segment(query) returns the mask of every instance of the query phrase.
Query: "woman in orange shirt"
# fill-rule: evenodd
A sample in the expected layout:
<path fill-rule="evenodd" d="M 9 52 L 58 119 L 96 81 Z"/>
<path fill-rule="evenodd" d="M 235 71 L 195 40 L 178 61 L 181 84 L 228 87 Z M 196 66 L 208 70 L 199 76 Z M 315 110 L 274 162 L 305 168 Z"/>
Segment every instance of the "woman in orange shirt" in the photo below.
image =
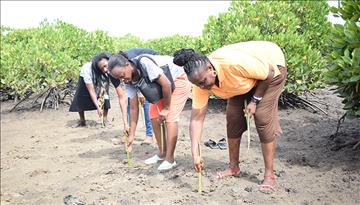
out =
<path fill-rule="evenodd" d="M 239 152 L 242 133 L 247 130 L 245 115 L 244 111 L 254 116 L 257 131 L 260 138 L 265 167 L 264 180 L 259 186 L 260 191 L 267 191 L 273 189 L 275 183 L 275 179 L 273 169 L 273 162 L 275 151 L 275 137 L 281 133 L 278 115 L 278 100 L 284 85 L 287 71 L 283 53 L 279 47 L 274 43 L 262 41 L 249 41 L 225 46 L 215 51 L 208 57 L 201 54 L 197 53 L 192 49 L 182 49 L 174 53 L 174 63 L 183 67 L 190 81 L 194 84 L 193 89 L 193 107 L 190 121 L 190 132 L 192 147 L 192 156 L 195 169 L 199 171 L 204 168 L 204 164 L 199 155 L 198 145 L 200 140 L 204 120 L 207 108 L 208 99 L 210 95 L 215 95 L 224 99 L 229 99 L 226 110 L 227 132 L 229 149 L 230 167 L 217 174 L 217 178 L 222 178 L 228 176 L 235 175 L 240 173 L 239 160 Z M 248 101 L 247 108 L 244 107 L 244 100 Z"/>

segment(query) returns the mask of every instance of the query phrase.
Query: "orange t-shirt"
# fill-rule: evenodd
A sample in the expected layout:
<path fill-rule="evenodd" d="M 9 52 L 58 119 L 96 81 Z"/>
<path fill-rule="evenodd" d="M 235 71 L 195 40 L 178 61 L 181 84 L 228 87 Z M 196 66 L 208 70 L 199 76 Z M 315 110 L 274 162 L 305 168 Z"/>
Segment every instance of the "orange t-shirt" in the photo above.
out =
<path fill-rule="evenodd" d="M 215 85 L 209 90 L 202 89 L 194 85 L 192 90 L 193 100 L 192 108 L 199 109 L 207 105 L 209 96 L 214 95 L 221 98 L 226 99 L 249 92 L 256 84 L 257 80 L 264 80 L 267 78 L 269 71 L 269 63 L 274 67 L 274 77 L 280 74 L 277 64 L 286 67 L 284 55 L 280 47 L 273 43 L 264 41 L 248 41 L 225 46 L 215 51 L 208 57 L 215 69 L 217 73 L 219 81 L 219 88 Z"/>

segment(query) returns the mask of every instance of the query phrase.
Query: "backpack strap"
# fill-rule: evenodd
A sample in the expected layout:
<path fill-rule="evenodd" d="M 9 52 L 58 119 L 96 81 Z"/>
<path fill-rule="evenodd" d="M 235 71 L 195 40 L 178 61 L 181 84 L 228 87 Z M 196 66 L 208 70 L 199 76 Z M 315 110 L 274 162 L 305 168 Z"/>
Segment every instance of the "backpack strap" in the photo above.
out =
<path fill-rule="evenodd" d="M 147 55 L 141 54 L 143 55 L 139 55 L 137 59 L 135 58 L 131 60 L 135 63 L 136 67 L 140 70 L 142 76 L 147 82 L 151 82 L 148 76 L 148 74 L 146 70 L 142 65 L 141 62 L 141 58 L 145 57 L 149 59 L 157 66 L 159 65 L 155 62 L 155 60 L 154 59 Z"/>
<path fill-rule="evenodd" d="M 145 70 L 139 60 L 135 58 L 131 59 L 131 63 L 132 61 L 136 67 L 137 71 L 138 69 L 140 73 L 140 79 L 143 79 L 141 78 L 145 79 L 146 82 L 150 82 L 150 80 L 149 80 L 147 71 Z"/>
<path fill-rule="evenodd" d="M 176 88 L 175 87 L 174 81 L 172 77 L 169 65 L 167 64 L 160 66 L 155 62 L 155 60 L 148 55 L 144 54 L 140 55 L 139 54 L 138 60 L 141 67 L 142 69 L 142 66 L 140 62 L 141 58 L 145 57 L 151 60 L 155 65 L 159 67 L 163 70 L 163 74 L 166 76 L 169 81 L 170 82 L 172 91 Z M 146 76 L 147 82 L 151 82 L 150 81 L 148 77 L 147 71 L 144 69 L 143 69 Z"/>
<path fill-rule="evenodd" d="M 143 55 L 139 55 L 138 59 L 140 62 L 141 58 L 145 57 L 151 60 L 154 64 L 158 66 L 158 65 L 155 61 L 154 59 L 149 56 L 145 54 L 141 54 Z"/>

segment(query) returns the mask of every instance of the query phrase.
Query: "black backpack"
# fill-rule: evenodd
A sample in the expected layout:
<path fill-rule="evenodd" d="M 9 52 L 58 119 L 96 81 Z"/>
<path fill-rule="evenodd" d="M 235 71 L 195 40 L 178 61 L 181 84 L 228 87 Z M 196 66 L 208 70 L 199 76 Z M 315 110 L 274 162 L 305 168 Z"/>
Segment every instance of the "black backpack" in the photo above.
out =
<path fill-rule="evenodd" d="M 151 82 L 148 76 L 148 74 L 146 70 L 140 62 L 141 58 L 145 57 L 151 60 L 154 64 L 158 66 L 154 59 L 147 55 L 141 55 L 136 59 L 132 59 L 136 66 L 138 70 L 139 69 L 141 77 L 139 81 L 133 85 L 140 90 L 140 92 L 144 95 L 145 99 L 151 103 L 155 103 L 159 101 L 159 100 L 163 98 L 162 87 L 156 82 Z M 171 84 L 171 92 L 173 92 L 175 88 L 175 86 L 173 78 L 172 78 L 169 66 L 167 64 L 159 67 L 163 70 L 166 77 L 167 77 Z"/>

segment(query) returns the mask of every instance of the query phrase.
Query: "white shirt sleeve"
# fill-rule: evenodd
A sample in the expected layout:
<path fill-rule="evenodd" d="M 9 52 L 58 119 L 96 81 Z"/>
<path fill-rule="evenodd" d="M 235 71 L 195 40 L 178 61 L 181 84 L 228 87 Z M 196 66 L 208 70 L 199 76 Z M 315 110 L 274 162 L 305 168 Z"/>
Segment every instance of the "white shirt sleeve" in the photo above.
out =
<path fill-rule="evenodd" d="M 152 82 L 158 79 L 163 72 L 163 70 L 155 64 L 154 63 L 154 62 L 149 59 L 145 57 L 142 57 L 140 63 L 142 63 L 143 68 L 147 71 L 149 79 Z"/>
<path fill-rule="evenodd" d="M 80 76 L 83 77 L 85 83 L 88 84 L 93 84 L 92 77 L 93 79 L 93 75 L 91 67 L 91 63 L 90 62 L 85 64 L 81 67 Z"/>

